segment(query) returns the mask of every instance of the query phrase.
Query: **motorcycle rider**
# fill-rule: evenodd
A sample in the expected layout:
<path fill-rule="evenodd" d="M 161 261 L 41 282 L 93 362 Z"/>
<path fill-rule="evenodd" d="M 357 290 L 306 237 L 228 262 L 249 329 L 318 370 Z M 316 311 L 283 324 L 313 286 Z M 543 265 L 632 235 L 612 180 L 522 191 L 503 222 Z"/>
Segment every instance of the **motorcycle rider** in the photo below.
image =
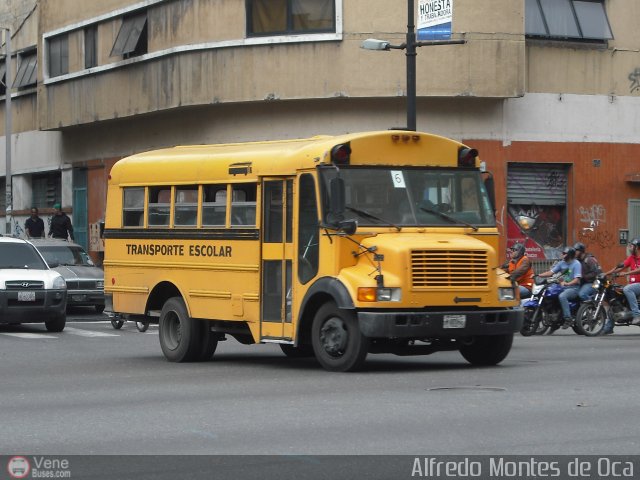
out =
<path fill-rule="evenodd" d="M 601 274 L 601 268 L 596 258 L 590 253 L 586 253 L 586 247 L 584 243 L 580 242 L 576 242 L 573 247 L 576 252 L 576 258 L 581 264 L 582 270 L 581 285 L 579 289 L 579 297 L 581 302 L 586 300 L 595 294 L 595 289 L 591 286 L 600 272 Z"/>
<path fill-rule="evenodd" d="M 569 302 L 578 298 L 582 271 L 581 263 L 576 258 L 576 250 L 571 247 L 567 246 L 562 250 L 563 259 L 555 264 L 551 269 L 540 274 L 539 277 L 550 277 L 555 274 L 562 273 L 562 279 L 559 283 L 564 289 L 558 297 L 562 310 L 564 323 L 561 328 L 565 329 L 572 325 L 573 321 L 571 314 Z"/>
<path fill-rule="evenodd" d="M 640 238 L 635 238 L 630 242 L 631 252 L 623 263 L 604 273 L 607 275 L 614 273 L 618 276 L 628 276 L 628 284 L 622 289 L 626 297 L 633 316 L 631 325 L 640 325 L 640 310 L 638 304 L 638 295 L 640 295 Z M 603 332 L 605 334 L 613 333 L 613 325 L 611 319 L 608 319 Z M 622 274 L 617 274 L 626 268 L 629 270 Z"/>
<path fill-rule="evenodd" d="M 530 259 L 527 257 L 526 252 L 525 245 L 521 243 L 515 243 L 510 249 L 509 251 L 511 258 L 506 267 L 511 279 L 517 283 L 519 287 L 520 295 L 521 299 L 529 298 L 531 295 L 534 282 L 534 271 Z"/>

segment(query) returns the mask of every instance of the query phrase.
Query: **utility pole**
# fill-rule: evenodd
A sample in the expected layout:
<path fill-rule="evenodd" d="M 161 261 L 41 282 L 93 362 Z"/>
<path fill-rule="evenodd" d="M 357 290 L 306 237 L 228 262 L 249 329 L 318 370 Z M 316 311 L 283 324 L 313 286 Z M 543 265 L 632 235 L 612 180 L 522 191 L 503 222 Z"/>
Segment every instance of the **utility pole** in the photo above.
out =
<path fill-rule="evenodd" d="M 5 189 L 6 191 L 5 216 L 5 226 L 6 234 L 10 235 L 12 231 L 12 223 L 11 219 L 12 207 L 12 179 L 11 164 L 12 142 L 12 116 L 11 93 L 11 80 L 12 76 L 11 65 L 11 29 L 8 27 L 1 27 L 5 34 L 6 55 L 5 60 L 5 129 L 6 163 Z"/>
<path fill-rule="evenodd" d="M 400 49 L 405 50 L 406 60 L 407 125 L 407 130 L 416 131 L 417 127 L 416 110 L 416 67 L 417 47 L 442 45 L 465 44 L 467 40 L 445 40 L 417 41 L 415 29 L 415 5 L 414 0 L 407 0 L 408 11 L 407 16 L 407 26 L 406 41 L 399 45 L 394 45 L 386 41 L 375 39 L 368 39 L 362 42 L 361 48 L 368 50 L 380 50 L 387 51 L 393 49 Z"/>

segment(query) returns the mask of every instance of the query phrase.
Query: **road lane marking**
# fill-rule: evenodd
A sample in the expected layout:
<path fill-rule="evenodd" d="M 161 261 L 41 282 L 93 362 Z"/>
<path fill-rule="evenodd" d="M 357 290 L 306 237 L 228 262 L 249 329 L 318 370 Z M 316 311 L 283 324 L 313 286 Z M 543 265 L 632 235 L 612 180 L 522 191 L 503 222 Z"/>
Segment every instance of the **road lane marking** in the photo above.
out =
<path fill-rule="evenodd" d="M 104 332 L 90 331 L 66 326 L 63 332 L 75 335 L 85 337 L 116 337 L 121 336 L 118 334 L 106 333 Z"/>
<path fill-rule="evenodd" d="M 26 339 L 57 339 L 58 337 L 53 335 L 43 334 L 38 333 L 18 332 L 13 333 L 9 332 L 0 332 L 1 335 L 16 337 Z"/>

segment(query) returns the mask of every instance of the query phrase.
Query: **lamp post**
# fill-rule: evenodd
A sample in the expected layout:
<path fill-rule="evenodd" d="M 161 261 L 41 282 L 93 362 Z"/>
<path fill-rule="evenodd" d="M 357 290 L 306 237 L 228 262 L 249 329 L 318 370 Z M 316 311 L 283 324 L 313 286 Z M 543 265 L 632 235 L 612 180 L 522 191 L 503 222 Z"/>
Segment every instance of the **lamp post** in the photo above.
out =
<path fill-rule="evenodd" d="M 6 54 L 5 61 L 5 135 L 6 157 L 6 164 L 5 187 L 6 192 L 5 211 L 5 230 L 7 234 L 11 234 L 12 228 L 11 222 L 12 200 L 12 185 L 11 162 L 11 154 L 12 150 L 11 146 L 12 128 L 11 93 L 10 85 L 11 73 L 11 29 L 8 27 L 0 27 L 4 31 L 5 35 Z"/>
<path fill-rule="evenodd" d="M 407 106 L 407 130 L 415 131 L 417 127 L 416 112 L 416 65 L 417 47 L 441 45 L 462 44 L 466 43 L 466 40 L 447 40 L 417 41 L 415 30 L 415 11 L 414 0 L 407 0 L 408 9 L 406 41 L 399 45 L 393 45 L 389 42 L 375 39 L 368 39 L 362 42 L 361 48 L 369 50 L 381 50 L 388 51 L 391 49 L 398 49 L 405 50 L 406 60 L 406 84 Z"/>

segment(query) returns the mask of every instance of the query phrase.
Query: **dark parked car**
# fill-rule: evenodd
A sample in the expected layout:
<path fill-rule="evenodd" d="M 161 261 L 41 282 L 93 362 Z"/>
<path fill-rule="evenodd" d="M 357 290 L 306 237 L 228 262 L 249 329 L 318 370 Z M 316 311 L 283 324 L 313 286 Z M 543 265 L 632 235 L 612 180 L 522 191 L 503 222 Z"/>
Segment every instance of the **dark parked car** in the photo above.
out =
<path fill-rule="evenodd" d="M 33 323 L 45 323 L 47 330 L 58 332 L 64 329 L 66 322 L 66 302 L 67 296 L 66 283 L 60 274 L 50 268 L 40 253 L 28 242 L 20 239 L 7 237 L 0 237 L 0 323 L 10 324 Z"/>
<path fill-rule="evenodd" d="M 96 266 L 82 246 L 63 240 L 54 240 L 34 239 L 30 242 L 36 247 L 48 263 L 58 264 L 54 269 L 62 275 L 66 282 L 68 295 L 67 306 L 94 306 L 98 313 L 103 312 L 105 307 L 104 290 L 104 273 L 102 269 Z"/>

